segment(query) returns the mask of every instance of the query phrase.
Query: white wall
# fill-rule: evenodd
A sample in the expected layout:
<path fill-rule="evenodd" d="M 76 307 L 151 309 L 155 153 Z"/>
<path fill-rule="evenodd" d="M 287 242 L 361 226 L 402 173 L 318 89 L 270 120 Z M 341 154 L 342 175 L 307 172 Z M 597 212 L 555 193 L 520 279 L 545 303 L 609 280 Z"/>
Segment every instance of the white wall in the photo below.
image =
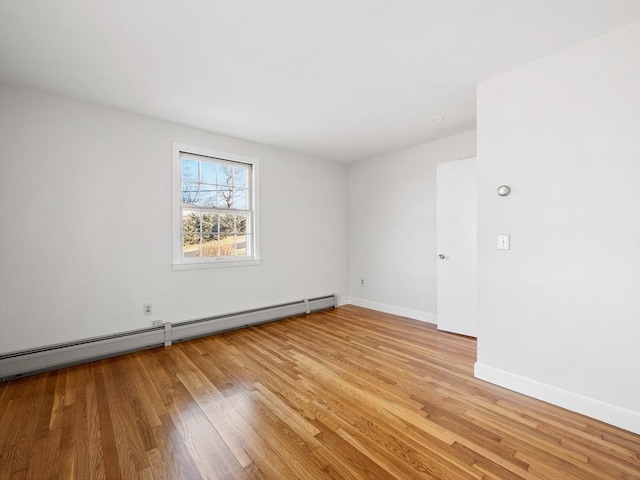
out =
<path fill-rule="evenodd" d="M 479 237 L 479 327 L 477 376 L 640 433 L 640 24 L 634 24 L 480 83 L 478 90 Z M 497 233 L 511 233 L 511 251 L 496 251 Z M 513 187 L 510 197 L 497 197 L 496 188 L 503 183 Z"/>
<path fill-rule="evenodd" d="M 346 166 L 191 128 L 4 85 L 0 88 L 0 353 L 149 326 L 155 318 L 173 322 L 332 293 L 347 295 Z M 171 183 L 172 141 L 258 158 L 261 162 L 262 250 L 262 266 L 173 272 L 170 265 L 172 260 L 171 218 L 172 212 Z M 154 316 L 142 316 L 142 304 L 153 302 Z"/>
<path fill-rule="evenodd" d="M 353 304 L 435 323 L 437 308 L 436 259 L 436 164 L 476 156 L 476 132 L 469 132 L 440 140 L 405 149 L 350 165 L 348 189 L 349 207 L 349 294 Z M 365 286 L 360 285 L 360 279 L 365 279 Z"/>

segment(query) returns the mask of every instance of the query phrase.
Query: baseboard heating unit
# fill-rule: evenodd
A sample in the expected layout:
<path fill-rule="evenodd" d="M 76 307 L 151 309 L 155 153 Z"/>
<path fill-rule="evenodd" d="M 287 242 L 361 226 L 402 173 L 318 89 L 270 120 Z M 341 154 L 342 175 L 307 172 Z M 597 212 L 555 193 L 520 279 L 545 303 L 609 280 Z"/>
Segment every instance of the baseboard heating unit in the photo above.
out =
<path fill-rule="evenodd" d="M 167 322 L 161 325 L 143 329 L 135 330 L 9 353 L 0 355 L 0 382 L 19 377 L 141 350 L 160 346 L 235 329 L 297 316 L 337 307 L 337 295 L 319 297 L 194 320 L 174 323 Z"/>

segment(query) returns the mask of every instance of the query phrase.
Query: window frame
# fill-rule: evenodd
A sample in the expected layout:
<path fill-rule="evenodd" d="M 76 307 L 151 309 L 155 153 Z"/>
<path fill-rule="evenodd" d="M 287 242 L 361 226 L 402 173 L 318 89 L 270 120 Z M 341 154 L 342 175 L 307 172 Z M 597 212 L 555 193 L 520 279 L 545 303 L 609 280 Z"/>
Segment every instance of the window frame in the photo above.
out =
<path fill-rule="evenodd" d="M 262 261 L 260 254 L 259 167 L 259 160 L 254 158 L 244 156 L 181 143 L 174 142 L 172 146 L 173 159 L 172 172 L 172 189 L 173 219 L 172 226 L 173 258 L 172 267 L 173 271 L 212 268 L 240 267 L 260 265 Z M 250 201 L 249 210 L 251 218 L 252 257 L 199 257 L 187 260 L 183 255 L 182 232 L 183 225 L 182 214 L 183 205 L 181 192 L 182 176 L 181 153 L 189 155 L 208 157 L 213 161 L 217 160 L 224 163 L 239 163 L 251 166 L 250 182 L 249 186 L 250 194 Z"/>

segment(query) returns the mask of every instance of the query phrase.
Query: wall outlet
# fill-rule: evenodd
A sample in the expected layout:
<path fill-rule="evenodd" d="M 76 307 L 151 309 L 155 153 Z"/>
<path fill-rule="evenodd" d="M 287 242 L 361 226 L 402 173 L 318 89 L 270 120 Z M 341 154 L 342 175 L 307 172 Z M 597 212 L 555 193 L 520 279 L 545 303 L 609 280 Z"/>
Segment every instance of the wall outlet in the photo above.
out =
<path fill-rule="evenodd" d="M 152 313 L 152 304 L 150 303 L 145 303 L 147 304 L 143 304 L 143 315 L 151 315 Z"/>
<path fill-rule="evenodd" d="M 163 325 L 163 321 L 160 319 L 156 319 L 158 320 L 153 320 L 152 325 L 155 326 L 161 326 Z"/>
<path fill-rule="evenodd" d="M 365 283 L 363 278 L 361 278 L 360 285 L 362 287 L 364 287 Z"/>
<path fill-rule="evenodd" d="M 497 236 L 498 246 L 498 250 L 510 250 L 510 235 L 508 234 L 498 234 Z"/>

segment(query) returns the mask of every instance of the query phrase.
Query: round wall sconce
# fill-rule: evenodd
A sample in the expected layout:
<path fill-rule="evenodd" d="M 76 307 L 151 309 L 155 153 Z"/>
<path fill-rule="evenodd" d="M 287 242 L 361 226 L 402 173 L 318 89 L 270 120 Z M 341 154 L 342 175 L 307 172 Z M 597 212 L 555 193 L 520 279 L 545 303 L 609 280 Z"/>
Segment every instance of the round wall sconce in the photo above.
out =
<path fill-rule="evenodd" d="M 511 192 L 511 188 L 510 187 L 506 185 L 501 185 L 503 186 L 498 187 L 497 191 L 498 195 L 504 197 L 508 196 Z"/>

